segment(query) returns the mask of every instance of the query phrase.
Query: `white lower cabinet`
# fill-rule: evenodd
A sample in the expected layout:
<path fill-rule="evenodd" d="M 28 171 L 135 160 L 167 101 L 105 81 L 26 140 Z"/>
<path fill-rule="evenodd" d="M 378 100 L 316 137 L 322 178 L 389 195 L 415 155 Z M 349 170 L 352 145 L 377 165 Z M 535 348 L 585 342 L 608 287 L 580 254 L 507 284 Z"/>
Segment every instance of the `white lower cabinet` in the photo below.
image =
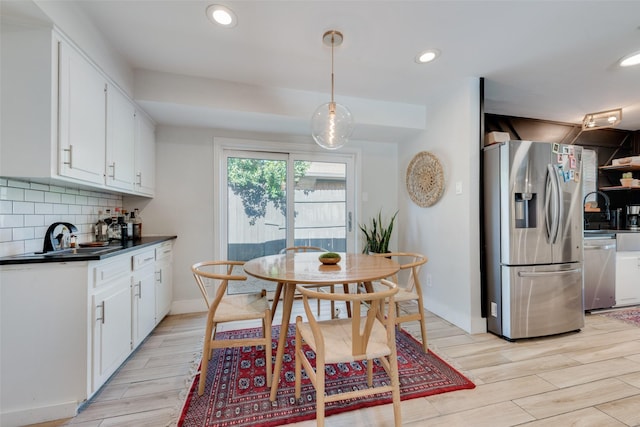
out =
<path fill-rule="evenodd" d="M 156 324 L 155 307 L 155 250 L 151 249 L 140 254 L 133 256 L 133 265 L 134 271 L 132 281 L 132 326 L 133 344 L 136 348 L 148 334 L 152 331 Z"/>
<path fill-rule="evenodd" d="M 93 377 L 91 392 L 95 392 L 109 378 L 128 356 L 132 350 L 131 329 L 132 321 L 130 276 L 126 274 L 94 294 L 92 298 L 93 332 L 93 343 L 92 347 L 93 357 Z"/>
<path fill-rule="evenodd" d="M 636 304 L 640 304 L 640 251 L 621 251 L 616 253 L 616 271 L 615 292 L 616 306 L 623 306 Z"/>
<path fill-rule="evenodd" d="M 171 301 L 171 242 L 163 242 L 100 261 L 84 261 L 0 266 L 0 426 L 7 427 L 27 425 L 75 416 L 79 406 L 94 395 L 168 312 Z M 162 281 L 158 281 L 158 271 L 162 271 Z M 157 260 L 155 254 L 166 254 Z"/>
<path fill-rule="evenodd" d="M 156 299 L 156 322 L 160 322 L 170 311 L 172 299 L 172 241 L 165 242 L 155 249 L 156 263 L 155 271 Z"/>

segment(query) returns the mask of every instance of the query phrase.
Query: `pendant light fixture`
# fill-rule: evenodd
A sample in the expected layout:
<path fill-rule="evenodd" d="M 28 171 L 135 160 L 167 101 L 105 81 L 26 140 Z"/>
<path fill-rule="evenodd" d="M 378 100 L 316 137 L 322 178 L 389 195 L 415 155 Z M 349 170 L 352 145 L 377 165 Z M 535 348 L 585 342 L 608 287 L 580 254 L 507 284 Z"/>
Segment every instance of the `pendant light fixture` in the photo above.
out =
<path fill-rule="evenodd" d="M 353 130 L 353 118 L 348 108 L 334 101 L 334 47 L 342 45 L 343 40 L 343 36 L 341 32 L 334 30 L 329 30 L 323 34 L 323 43 L 328 46 L 331 46 L 331 101 L 322 105 L 317 108 L 312 117 L 311 123 L 313 140 L 321 147 L 330 150 L 334 150 L 340 148 L 345 145 Z"/>

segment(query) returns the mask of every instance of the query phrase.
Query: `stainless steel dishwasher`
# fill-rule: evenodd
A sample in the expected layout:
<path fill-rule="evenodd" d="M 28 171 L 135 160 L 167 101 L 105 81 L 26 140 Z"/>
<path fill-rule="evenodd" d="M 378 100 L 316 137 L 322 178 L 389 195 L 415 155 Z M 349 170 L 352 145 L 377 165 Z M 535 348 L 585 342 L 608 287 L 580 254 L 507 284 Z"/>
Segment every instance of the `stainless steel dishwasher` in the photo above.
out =
<path fill-rule="evenodd" d="M 615 234 L 598 234 L 590 236 L 585 234 L 583 249 L 584 247 L 584 310 L 592 310 L 612 307 L 616 304 L 615 297 L 615 267 L 616 245 Z"/>

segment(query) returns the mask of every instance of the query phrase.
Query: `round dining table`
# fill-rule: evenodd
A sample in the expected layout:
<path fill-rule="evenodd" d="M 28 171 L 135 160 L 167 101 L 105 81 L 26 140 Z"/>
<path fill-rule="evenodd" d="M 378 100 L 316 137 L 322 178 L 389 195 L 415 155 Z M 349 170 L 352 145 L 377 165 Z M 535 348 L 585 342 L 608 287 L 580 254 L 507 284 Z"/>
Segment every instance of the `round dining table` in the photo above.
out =
<path fill-rule="evenodd" d="M 285 254 L 271 255 L 253 259 L 244 263 L 244 271 L 251 276 L 281 284 L 284 290 L 282 320 L 274 368 L 270 397 L 270 401 L 275 401 L 282 367 L 286 339 L 294 298 L 296 284 L 315 286 L 342 284 L 348 289 L 347 284 L 352 283 L 362 283 L 369 292 L 372 288 L 372 281 L 392 276 L 399 271 L 400 266 L 397 262 L 385 257 L 376 257 L 365 254 L 347 253 L 341 253 L 341 259 L 336 265 L 324 265 L 318 260 L 319 253 L 307 252 L 289 252 Z M 278 301 L 274 299 L 273 306 L 274 311 Z"/>

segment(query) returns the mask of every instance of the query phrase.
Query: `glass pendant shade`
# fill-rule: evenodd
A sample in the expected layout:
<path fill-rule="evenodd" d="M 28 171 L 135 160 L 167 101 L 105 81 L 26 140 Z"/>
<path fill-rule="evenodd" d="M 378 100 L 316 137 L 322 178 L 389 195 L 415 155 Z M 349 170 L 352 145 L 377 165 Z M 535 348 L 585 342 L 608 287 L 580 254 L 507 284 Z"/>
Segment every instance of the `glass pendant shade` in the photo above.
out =
<path fill-rule="evenodd" d="M 338 149 L 345 145 L 353 130 L 354 126 L 352 116 L 348 108 L 340 104 L 334 102 L 330 102 L 324 104 L 317 108 L 312 117 L 311 123 L 312 131 L 312 137 L 319 146 L 325 149 L 332 150 Z"/>

